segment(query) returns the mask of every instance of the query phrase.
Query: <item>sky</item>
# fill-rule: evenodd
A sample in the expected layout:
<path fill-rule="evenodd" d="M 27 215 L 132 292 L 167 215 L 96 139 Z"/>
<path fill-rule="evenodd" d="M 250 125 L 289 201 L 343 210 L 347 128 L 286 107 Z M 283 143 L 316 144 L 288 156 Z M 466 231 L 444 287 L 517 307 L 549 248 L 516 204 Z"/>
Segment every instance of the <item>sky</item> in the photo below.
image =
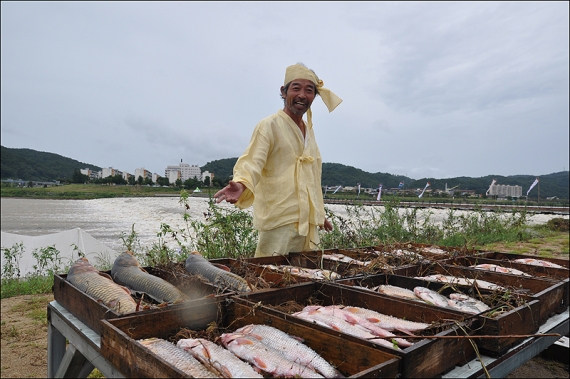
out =
<path fill-rule="evenodd" d="M 10 148 L 27 148 L 57 154 L 100 167 L 110 167 L 133 174 L 140 167 L 163 176 L 165 167 L 182 162 L 200 166 L 212 161 L 240 156 L 246 149 L 256 123 L 284 107 L 279 94 L 287 66 L 300 62 L 313 69 L 326 86 L 344 101 L 331 113 L 318 97 L 312 105 L 314 129 L 323 162 L 338 163 L 367 171 L 409 176 L 413 179 L 523 175 L 540 175 L 569 170 L 569 2 L 122 2 L 1 2 L 1 145 Z"/>

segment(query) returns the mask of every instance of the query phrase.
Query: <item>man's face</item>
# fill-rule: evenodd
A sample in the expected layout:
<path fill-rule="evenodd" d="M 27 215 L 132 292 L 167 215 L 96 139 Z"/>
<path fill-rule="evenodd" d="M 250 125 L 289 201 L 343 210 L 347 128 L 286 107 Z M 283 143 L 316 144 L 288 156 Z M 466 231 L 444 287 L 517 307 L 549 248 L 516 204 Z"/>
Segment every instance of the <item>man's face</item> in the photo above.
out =
<path fill-rule="evenodd" d="M 316 90 L 315 85 L 312 81 L 304 79 L 296 79 L 291 81 L 286 94 L 284 92 L 285 88 L 281 86 L 281 91 L 285 98 L 285 112 L 293 115 L 302 116 L 310 107 L 316 95 Z"/>

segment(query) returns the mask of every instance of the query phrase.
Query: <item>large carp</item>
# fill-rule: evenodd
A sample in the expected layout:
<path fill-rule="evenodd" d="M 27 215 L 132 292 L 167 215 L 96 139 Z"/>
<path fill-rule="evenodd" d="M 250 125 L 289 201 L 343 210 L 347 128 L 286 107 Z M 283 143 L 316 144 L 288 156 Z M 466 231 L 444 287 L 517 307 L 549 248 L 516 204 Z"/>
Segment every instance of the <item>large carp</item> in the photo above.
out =
<path fill-rule="evenodd" d="M 247 282 L 241 277 L 233 273 L 217 267 L 204 258 L 199 252 L 191 252 L 185 263 L 185 268 L 187 272 L 193 275 L 199 275 L 203 277 L 219 288 L 232 290 L 239 292 L 249 292 L 251 290 Z"/>
<path fill-rule="evenodd" d="M 80 290 L 96 300 L 101 302 L 115 312 L 121 314 L 131 313 L 137 311 L 137 304 L 130 294 L 128 289 L 114 282 L 110 276 L 97 270 L 86 258 L 82 257 L 77 260 L 71 267 L 67 276 L 68 281 Z"/>
<path fill-rule="evenodd" d="M 184 301 L 184 295 L 180 290 L 170 283 L 163 279 L 150 274 L 142 268 L 137 260 L 131 252 L 127 251 L 120 254 L 115 260 L 111 272 L 112 277 L 115 282 L 125 286 L 136 292 L 141 292 L 146 294 L 155 300 L 160 303 L 178 303 Z"/>

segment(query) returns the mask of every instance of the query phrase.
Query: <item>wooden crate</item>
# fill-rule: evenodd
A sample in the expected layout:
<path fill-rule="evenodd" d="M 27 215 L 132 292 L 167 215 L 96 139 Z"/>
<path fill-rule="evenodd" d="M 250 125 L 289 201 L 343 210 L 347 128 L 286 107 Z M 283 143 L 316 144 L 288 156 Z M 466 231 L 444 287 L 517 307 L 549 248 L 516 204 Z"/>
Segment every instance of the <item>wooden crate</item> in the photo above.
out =
<path fill-rule="evenodd" d="M 401 358 L 401 376 L 406 377 L 434 377 L 454 368 L 457 364 L 464 364 L 475 356 L 474 350 L 470 342 L 466 339 L 416 339 L 411 347 L 396 350 L 312 323 L 291 315 L 287 311 L 283 311 L 281 305 L 294 302 L 304 306 L 317 302 L 321 305 L 337 305 L 356 306 L 370 309 L 385 314 L 413 321 L 432 323 L 446 321 L 446 327 L 441 330 L 436 330 L 438 336 L 445 336 L 464 335 L 452 321 L 453 326 L 449 325 L 449 320 L 458 320 L 462 317 L 456 313 L 399 300 L 365 293 L 334 284 L 322 282 L 311 282 L 291 286 L 286 288 L 239 295 L 234 296 L 235 301 L 258 305 L 267 312 L 286 319 L 293 319 L 300 324 L 309 326 L 335 336 L 341 336 L 344 341 L 357 341 L 362 344 L 397 355 Z M 469 320 L 466 326 L 470 325 Z"/>
<path fill-rule="evenodd" d="M 86 325 L 100 335 L 101 329 L 101 320 L 106 319 L 112 319 L 126 316 L 117 313 L 103 304 L 76 287 L 67 280 L 67 274 L 55 274 L 53 287 L 54 299 Z M 186 303 L 196 301 L 200 302 L 204 298 L 210 296 L 223 296 L 223 294 L 219 294 L 217 288 L 209 284 L 198 281 L 193 281 L 191 285 L 178 288 L 190 298 Z M 161 271 L 148 267 L 144 267 L 147 271 L 161 277 Z M 169 307 L 178 307 L 183 305 L 184 303 L 166 306 Z M 143 310 L 137 313 L 152 312 L 152 310 Z M 168 280 L 167 276 L 161 278 Z"/>
<path fill-rule="evenodd" d="M 212 299 L 212 303 L 196 306 L 165 310 L 160 313 L 146 314 L 103 321 L 103 329 L 101 339 L 101 355 L 111 362 L 126 377 L 185 377 L 183 373 L 142 346 L 137 340 L 154 337 L 175 341 L 174 337 L 183 327 L 196 331 L 202 331 L 216 322 L 220 332 L 229 332 L 249 324 L 261 324 L 273 326 L 289 334 L 303 338 L 305 345 L 309 346 L 348 377 L 384 377 L 393 378 L 399 375 L 399 357 L 353 341 L 347 341 L 316 329 L 266 312 L 258 308 L 253 312 L 249 305 L 220 299 Z"/>
<path fill-rule="evenodd" d="M 393 273 L 397 275 L 412 277 L 423 276 L 434 274 L 440 274 L 466 278 L 471 279 L 478 279 L 497 284 L 517 293 L 529 295 L 540 301 L 540 306 L 539 325 L 555 314 L 563 312 L 568 306 L 568 281 L 556 282 L 538 278 L 530 278 L 514 275 L 480 270 L 459 266 L 447 265 L 436 261 L 433 265 L 421 265 L 399 269 Z"/>
<path fill-rule="evenodd" d="M 480 315 L 475 318 L 476 322 L 472 327 L 476 335 L 490 335 L 499 336 L 533 334 L 539 329 L 540 302 L 529 295 L 520 295 L 520 299 L 526 302 L 520 305 L 513 304 L 513 308 L 496 316 L 488 315 Z M 458 286 L 454 289 L 445 284 L 419 280 L 409 277 L 393 275 L 376 275 L 363 278 L 350 278 L 338 281 L 339 286 L 345 285 L 358 290 L 368 292 L 367 290 L 355 288 L 360 287 L 372 288 L 382 284 L 387 284 L 412 290 L 418 286 L 426 287 L 447 296 L 456 290 L 481 300 L 479 294 L 491 294 L 492 291 L 485 290 L 475 291 L 471 288 Z M 474 339 L 480 349 L 486 353 L 495 356 L 502 354 L 515 344 L 521 342 L 524 338 L 505 338 L 492 339 Z M 465 318 L 473 315 L 454 310 L 450 310 L 460 314 Z M 382 296 L 388 295 L 378 294 Z"/>

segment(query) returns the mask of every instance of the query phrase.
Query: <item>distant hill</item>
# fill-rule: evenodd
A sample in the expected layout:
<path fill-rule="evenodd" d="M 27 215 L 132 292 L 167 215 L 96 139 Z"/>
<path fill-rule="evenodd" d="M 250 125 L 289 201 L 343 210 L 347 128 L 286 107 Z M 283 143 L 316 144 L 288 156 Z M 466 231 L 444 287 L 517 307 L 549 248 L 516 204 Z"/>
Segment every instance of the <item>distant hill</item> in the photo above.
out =
<path fill-rule="evenodd" d="M 362 188 L 377 188 L 381 182 L 384 188 L 397 188 L 400 182 L 404 182 L 405 188 L 423 188 L 429 180 L 431 189 L 445 189 L 446 183 L 449 189 L 458 185 L 457 189 L 474 190 L 478 193 L 483 194 L 487 191 L 493 179 L 497 180 L 497 184 L 512 185 L 521 185 L 524 196 L 536 177 L 531 175 L 518 175 L 510 176 L 490 175 L 478 178 L 460 177 L 443 179 L 427 178 L 416 180 L 403 176 L 386 173 L 369 173 L 357 168 L 336 163 L 323 163 L 322 180 L 322 185 L 335 186 L 339 185 L 346 186 L 356 186 L 360 182 Z M 540 176 L 540 194 L 541 198 L 556 196 L 561 199 L 569 199 L 570 178 L 569 171 L 564 171 Z M 201 167 L 202 171 L 207 170 L 214 173 L 215 177 L 226 181 L 233 173 L 233 168 L 238 158 L 229 158 L 210 162 Z M 536 194 L 536 187 L 531 194 Z"/>
<path fill-rule="evenodd" d="M 1 168 L 0 175 L 1 179 L 14 179 L 44 181 L 64 180 L 72 177 L 75 169 L 82 169 L 89 168 L 95 171 L 101 171 L 100 167 L 94 165 L 81 162 L 54 153 L 42 152 L 30 149 L 24 149 L 7 148 L 1 145 Z"/>
<path fill-rule="evenodd" d="M 323 163 L 322 184 L 330 186 L 356 186 L 359 182 L 363 188 L 377 188 L 381 182 L 384 188 L 396 188 L 400 182 L 404 182 L 404 188 L 423 188 L 428 180 L 432 189 L 444 189 L 447 183 L 448 188 L 458 186 L 457 189 L 474 190 L 480 194 L 486 192 L 493 179 L 497 180 L 497 184 L 514 185 L 522 186 L 524 196 L 536 177 L 532 175 L 520 175 L 508 176 L 490 175 L 478 178 L 460 177 L 443 179 L 427 178 L 416 180 L 404 176 L 394 175 L 387 173 L 369 173 L 357 168 L 336 163 Z M 102 170 L 98 166 L 81 162 L 55 154 L 27 149 L 12 149 L 1 146 L 1 179 L 43 180 L 48 181 L 71 178 L 75 169 L 89 168 L 95 171 Z M 561 199 L 569 199 L 570 179 L 569 170 L 540 176 L 540 198 L 556 196 Z M 200 170 L 214 172 L 215 178 L 228 181 L 233 171 L 237 158 L 226 158 L 206 163 Z M 533 189 L 532 194 L 536 195 L 537 189 Z"/>

